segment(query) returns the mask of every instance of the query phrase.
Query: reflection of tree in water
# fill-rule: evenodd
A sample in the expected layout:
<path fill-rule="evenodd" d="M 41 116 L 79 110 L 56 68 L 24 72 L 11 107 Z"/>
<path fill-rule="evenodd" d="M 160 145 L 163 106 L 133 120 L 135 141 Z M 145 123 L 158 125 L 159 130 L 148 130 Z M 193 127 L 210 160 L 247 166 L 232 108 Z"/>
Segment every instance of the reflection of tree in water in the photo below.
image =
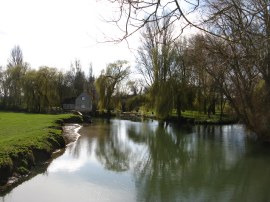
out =
<path fill-rule="evenodd" d="M 118 172 L 120 172 L 125 171 L 129 169 L 129 156 L 131 151 L 130 150 L 124 142 L 122 142 L 120 137 L 119 136 L 118 127 L 121 127 L 120 126 L 110 124 L 112 125 L 106 125 L 106 130 L 99 134 L 96 139 L 96 146 L 95 153 L 97 157 L 97 158 L 100 162 L 106 169 L 111 170 Z"/>
<path fill-rule="evenodd" d="M 157 127 L 154 131 L 150 131 L 145 128 L 141 132 L 136 134 L 136 129 L 130 129 L 128 133 L 129 134 L 129 138 L 138 142 L 145 142 L 148 148 L 148 152 L 142 157 L 141 161 L 137 162 L 135 169 L 136 186 L 138 190 L 137 197 L 138 201 L 155 201 L 164 200 L 168 201 L 166 197 L 169 196 L 173 199 L 176 198 L 172 193 L 178 193 L 173 191 L 175 189 L 175 185 L 177 185 L 178 177 L 180 172 L 179 165 L 183 165 L 185 165 L 190 159 L 189 152 L 184 150 L 185 142 L 179 140 L 182 138 L 180 132 L 176 137 L 173 133 L 168 133 L 166 129 L 162 127 Z M 185 169 L 185 166 L 181 169 Z"/>
<path fill-rule="evenodd" d="M 202 126 L 190 127 L 160 126 L 155 122 L 151 123 L 147 122 L 140 123 L 116 121 L 112 121 L 110 124 L 106 123 L 91 125 L 91 130 L 87 131 L 82 131 L 84 135 L 80 137 L 79 141 L 86 138 L 89 155 L 93 152 L 100 163 L 107 169 L 119 172 L 129 170 L 134 171 L 135 184 L 137 191 L 137 200 L 140 201 L 251 201 L 270 201 L 269 195 L 267 189 L 270 184 L 270 155 L 269 148 L 266 152 L 258 153 L 261 148 L 253 148 L 255 143 L 249 144 L 244 135 L 239 135 L 239 133 L 244 133 L 243 129 L 236 126 Z M 266 167 L 265 157 L 269 159 L 268 167 Z M 75 148 L 76 153 L 80 150 Z M 83 144 L 82 141 L 78 144 Z"/>
<path fill-rule="evenodd" d="M 257 196 L 256 192 L 261 193 L 268 193 L 261 191 L 266 189 L 260 184 L 263 182 L 264 187 L 269 187 L 269 182 L 265 179 L 263 174 L 257 173 L 260 167 L 258 159 L 252 159 L 249 166 L 253 168 L 248 171 L 242 159 L 249 158 L 245 154 L 246 144 L 243 138 L 239 139 L 234 137 L 238 131 L 230 131 L 224 135 L 223 127 L 215 126 L 198 126 L 195 133 L 188 134 L 184 131 L 174 131 L 174 127 L 169 130 L 162 127 L 157 127 L 155 132 L 145 131 L 136 133 L 134 128 L 129 131 L 129 138 L 134 141 L 142 143 L 144 141 L 148 148 L 148 153 L 136 164 L 135 171 L 135 175 L 138 201 L 202 201 L 206 200 L 215 201 L 229 201 L 233 199 L 239 201 L 245 192 L 246 200 L 255 200 L 256 197 L 269 200 L 269 196 Z M 265 174 L 269 180 L 270 174 L 270 169 Z M 255 182 L 258 178 L 262 180 L 260 183 Z M 251 165 L 256 162 L 258 165 Z M 250 183 L 246 184 L 247 180 Z"/>
<path fill-rule="evenodd" d="M 100 163 L 104 165 L 106 169 L 115 171 L 119 172 L 128 170 L 129 168 L 129 154 L 130 152 L 128 148 L 123 147 L 120 142 L 114 142 L 112 139 L 111 141 L 112 135 L 107 135 L 109 136 L 105 139 L 107 140 L 99 138 L 97 143 L 96 152 L 96 156 L 97 156 Z"/>
<path fill-rule="evenodd" d="M 91 156 L 93 151 L 95 154 L 97 159 L 106 169 L 115 171 L 119 172 L 129 170 L 129 156 L 130 152 L 129 148 L 125 146 L 119 137 L 117 130 L 116 125 L 113 126 L 102 120 L 99 120 L 98 123 L 93 124 L 88 127 L 84 127 L 78 132 L 83 135 L 80 136 L 76 143 L 72 145 L 68 148 L 68 152 L 75 158 L 79 158 L 83 155 L 88 154 L 86 155 Z"/>

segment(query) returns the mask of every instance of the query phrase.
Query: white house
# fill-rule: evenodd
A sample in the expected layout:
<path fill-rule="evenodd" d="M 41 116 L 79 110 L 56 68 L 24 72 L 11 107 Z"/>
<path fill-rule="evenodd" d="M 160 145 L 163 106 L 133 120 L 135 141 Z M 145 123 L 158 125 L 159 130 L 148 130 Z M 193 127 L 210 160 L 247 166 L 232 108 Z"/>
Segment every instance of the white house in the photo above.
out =
<path fill-rule="evenodd" d="M 62 105 L 64 110 L 76 110 L 85 113 L 91 112 L 92 110 L 92 99 L 90 95 L 88 93 L 84 92 L 83 92 L 76 98 L 70 98 L 65 100 Z"/>

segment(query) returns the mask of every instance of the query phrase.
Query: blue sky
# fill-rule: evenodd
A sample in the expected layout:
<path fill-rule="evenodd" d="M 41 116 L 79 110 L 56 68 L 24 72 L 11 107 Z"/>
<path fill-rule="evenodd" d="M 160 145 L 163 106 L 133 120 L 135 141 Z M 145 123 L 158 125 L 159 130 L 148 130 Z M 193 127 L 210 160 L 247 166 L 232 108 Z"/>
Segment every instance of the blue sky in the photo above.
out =
<path fill-rule="evenodd" d="M 82 65 L 85 70 L 89 67 L 90 62 L 92 62 L 95 75 L 97 76 L 104 67 L 109 63 L 119 59 L 124 59 L 130 61 L 134 64 L 134 56 L 125 42 L 118 44 L 98 43 L 98 41 L 104 41 L 104 36 L 118 35 L 116 28 L 101 20 L 102 16 L 106 18 L 112 14 L 112 9 L 111 5 L 106 5 L 103 1 L 89 0 L 0 0 L 0 65 L 5 66 L 10 55 L 10 51 L 15 45 L 19 45 L 22 49 L 25 61 L 31 64 L 31 68 L 36 68 L 45 65 L 63 70 L 69 69 L 71 63 L 76 58 L 81 60 Z M 136 48 L 137 43 L 133 43 L 131 38 L 130 46 Z"/>

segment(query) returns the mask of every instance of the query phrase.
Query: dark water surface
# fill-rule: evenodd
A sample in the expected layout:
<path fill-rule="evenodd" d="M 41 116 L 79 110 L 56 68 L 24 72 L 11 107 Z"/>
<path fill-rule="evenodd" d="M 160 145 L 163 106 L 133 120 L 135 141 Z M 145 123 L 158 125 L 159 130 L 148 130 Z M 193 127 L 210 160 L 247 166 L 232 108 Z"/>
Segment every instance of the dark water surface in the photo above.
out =
<path fill-rule="evenodd" d="M 270 201 L 270 151 L 269 146 L 263 145 L 250 138 L 242 125 L 214 126 L 190 126 L 182 127 L 171 125 L 166 127 L 155 121 L 136 122 L 114 119 L 109 122 L 104 120 L 97 120 L 91 125 L 82 127 L 79 132 L 81 135 L 75 143 L 68 145 L 65 153 L 52 161 L 46 172 L 38 175 L 18 186 L 5 196 L 0 198 L 4 202 L 62 202 L 113 201 L 122 202 L 135 201 Z"/>

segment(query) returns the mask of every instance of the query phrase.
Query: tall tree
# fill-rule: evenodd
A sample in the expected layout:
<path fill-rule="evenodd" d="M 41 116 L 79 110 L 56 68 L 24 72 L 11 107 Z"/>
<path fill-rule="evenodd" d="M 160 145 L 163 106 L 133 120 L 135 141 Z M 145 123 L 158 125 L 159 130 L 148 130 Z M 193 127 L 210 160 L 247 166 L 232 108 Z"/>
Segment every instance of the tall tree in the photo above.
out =
<path fill-rule="evenodd" d="M 93 68 L 92 63 L 90 63 L 89 68 L 88 77 L 86 77 L 85 86 L 85 91 L 91 96 L 92 100 L 92 112 L 94 112 L 94 114 L 97 108 L 97 100 L 98 98 L 95 85 L 95 80 L 96 80 L 94 75 L 93 72 Z"/>
<path fill-rule="evenodd" d="M 130 73 L 129 65 L 128 67 L 128 62 L 123 60 L 119 60 L 115 62 L 108 64 L 106 69 L 105 71 L 103 70 L 101 74 L 97 79 L 95 84 L 96 84 L 97 91 L 99 96 L 99 101 L 98 103 L 99 109 L 103 110 L 105 109 L 110 116 L 111 110 L 113 108 L 112 101 L 113 94 L 116 93 L 117 86 L 119 86 L 123 80 L 127 78 Z"/>
<path fill-rule="evenodd" d="M 24 77 L 23 89 L 24 95 L 24 101 L 26 106 L 26 110 L 29 112 L 40 112 L 41 107 L 40 104 L 40 99 L 41 95 L 39 90 L 39 86 L 38 75 L 36 70 L 31 70 L 27 72 L 27 73 Z"/>
<path fill-rule="evenodd" d="M 188 58 L 188 66 L 192 69 L 193 75 L 192 83 L 196 89 L 196 104 L 199 110 L 210 116 L 210 112 L 211 113 L 215 114 L 215 110 L 217 99 L 217 93 L 218 89 L 214 79 L 210 74 L 206 71 L 209 60 L 204 47 L 204 43 L 205 39 L 203 35 L 198 34 L 190 38 L 188 47 L 186 49 Z"/>
<path fill-rule="evenodd" d="M 149 88 L 149 93 L 151 105 L 155 110 L 157 115 L 161 118 L 165 118 L 170 115 L 174 106 L 175 97 L 177 96 L 177 92 L 175 90 L 180 86 L 176 86 L 177 81 L 177 77 L 180 72 L 179 72 L 182 67 L 180 63 L 179 57 L 177 57 L 177 52 L 173 35 L 174 28 L 171 25 L 171 17 L 167 17 L 160 20 L 153 19 L 153 21 L 145 26 L 144 32 L 142 34 L 142 46 L 139 48 L 137 62 L 137 68 L 139 72 L 144 78 L 148 88 Z"/>
<path fill-rule="evenodd" d="M 219 84 L 228 99 L 240 118 L 261 137 L 266 139 L 270 139 L 269 134 L 270 126 L 269 128 L 270 114 L 270 70 L 270 20 L 269 1 L 249 0 L 245 1 L 237 0 L 228 0 L 226 1 L 207 1 L 209 12 L 209 23 L 215 33 L 223 35 L 223 39 L 219 39 L 209 36 L 206 45 L 209 56 L 211 55 L 212 65 L 208 66 L 208 71 Z"/>
<path fill-rule="evenodd" d="M 24 61 L 23 60 L 23 54 L 21 49 L 20 46 L 16 45 L 16 47 L 15 45 L 11 51 L 11 55 L 9 60 L 8 67 L 21 66 L 22 66 Z"/>
<path fill-rule="evenodd" d="M 22 89 L 23 82 L 23 78 L 26 73 L 28 68 L 28 64 L 23 61 L 23 56 L 22 51 L 19 46 L 15 46 L 11 51 L 11 55 L 7 67 L 6 72 L 5 87 L 6 95 L 8 96 L 9 100 L 8 105 L 9 103 L 9 107 L 15 108 L 19 108 L 22 107 L 23 94 Z"/>
<path fill-rule="evenodd" d="M 75 71 L 74 86 L 75 96 L 78 96 L 80 94 L 85 90 L 86 90 L 86 77 L 83 71 L 82 72 L 82 68 L 80 60 L 76 59 L 74 63 Z"/>
<path fill-rule="evenodd" d="M 38 69 L 36 80 L 37 79 L 38 90 L 37 93 L 36 93 L 39 99 L 38 104 L 39 102 L 39 112 L 44 111 L 49 111 L 53 108 L 51 107 L 59 106 L 60 102 L 59 97 L 57 86 L 58 78 L 58 73 L 56 69 L 55 68 L 51 68 L 44 66 L 46 67 L 40 67 L 39 71 Z"/>

